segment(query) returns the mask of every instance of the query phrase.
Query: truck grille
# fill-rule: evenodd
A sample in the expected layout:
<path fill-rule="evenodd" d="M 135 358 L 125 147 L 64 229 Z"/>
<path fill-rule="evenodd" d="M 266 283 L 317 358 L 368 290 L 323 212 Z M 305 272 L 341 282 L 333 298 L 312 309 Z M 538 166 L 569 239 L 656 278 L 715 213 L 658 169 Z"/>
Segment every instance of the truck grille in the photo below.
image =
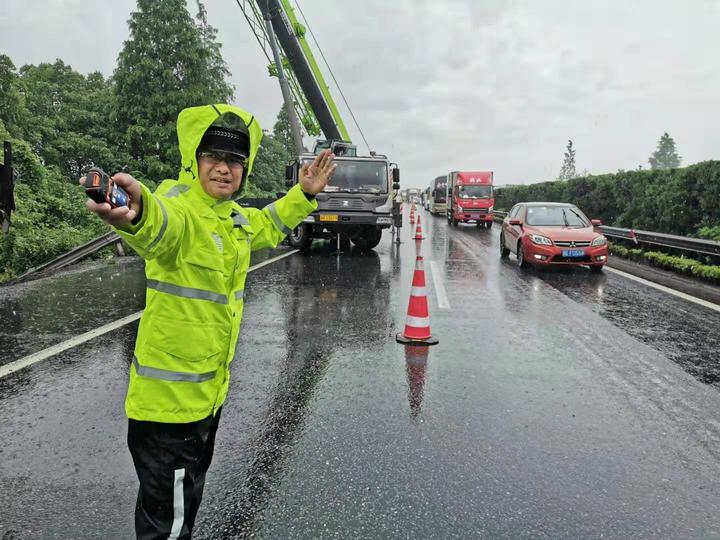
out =
<path fill-rule="evenodd" d="M 330 199 L 322 206 L 327 209 L 352 210 L 362 210 L 364 207 L 363 201 L 360 199 Z M 347 201 L 347 205 L 343 204 Z"/>
<path fill-rule="evenodd" d="M 559 247 L 586 247 L 590 246 L 590 241 L 554 241 L 554 244 Z"/>
<path fill-rule="evenodd" d="M 463 208 L 463 213 L 483 214 L 484 215 L 488 214 L 488 209 L 486 208 Z"/>

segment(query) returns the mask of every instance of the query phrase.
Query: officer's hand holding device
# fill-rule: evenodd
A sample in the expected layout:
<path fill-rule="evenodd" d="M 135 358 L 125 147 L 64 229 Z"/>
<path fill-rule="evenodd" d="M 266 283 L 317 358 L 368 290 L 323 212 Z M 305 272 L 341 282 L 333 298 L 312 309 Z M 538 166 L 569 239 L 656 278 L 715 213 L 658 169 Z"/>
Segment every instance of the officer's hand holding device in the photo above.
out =
<path fill-rule="evenodd" d="M 118 173 L 111 177 L 99 168 L 93 168 L 79 180 L 80 184 L 85 186 L 86 192 L 89 198 L 86 202 L 86 207 L 97 215 L 107 223 L 116 227 L 126 226 L 142 213 L 142 193 L 138 181 L 128 174 Z"/>

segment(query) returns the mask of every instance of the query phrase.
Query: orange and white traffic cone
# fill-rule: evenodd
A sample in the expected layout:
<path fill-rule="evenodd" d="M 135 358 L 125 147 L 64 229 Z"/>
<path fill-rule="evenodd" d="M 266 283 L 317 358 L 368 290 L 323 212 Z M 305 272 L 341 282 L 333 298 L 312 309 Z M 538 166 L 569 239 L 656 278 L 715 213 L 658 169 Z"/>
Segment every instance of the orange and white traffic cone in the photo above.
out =
<path fill-rule="evenodd" d="M 414 240 L 423 240 L 424 238 L 422 229 L 421 224 L 421 219 L 419 214 L 417 217 L 417 225 Z"/>
<path fill-rule="evenodd" d="M 413 203 L 410 208 L 410 224 L 413 225 L 415 224 L 415 206 Z"/>
<path fill-rule="evenodd" d="M 403 332 L 396 335 L 396 341 L 400 343 L 411 345 L 433 345 L 438 343 L 439 341 L 431 335 L 429 313 L 425 280 L 423 257 L 418 254 L 412 284 L 405 327 Z"/>

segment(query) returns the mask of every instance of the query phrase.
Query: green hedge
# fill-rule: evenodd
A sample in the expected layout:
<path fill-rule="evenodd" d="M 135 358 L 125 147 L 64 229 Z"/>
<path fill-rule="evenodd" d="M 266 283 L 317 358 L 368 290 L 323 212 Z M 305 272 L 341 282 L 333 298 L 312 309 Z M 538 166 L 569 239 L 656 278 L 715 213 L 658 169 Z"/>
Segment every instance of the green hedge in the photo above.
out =
<path fill-rule="evenodd" d="M 496 189 L 496 208 L 508 210 L 517 202 L 534 201 L 566 202 L 576 204 L 592 219 L 600 219 L 607 225 L 688 236 L 701 235 L 710 239 L 720 234 L 720 161 L 707 161 L 684 168 L 661 170 L 620 171 L 616 174 L 610 174 L 575 178 L 568 181 L 556 181 Z"/>
<path fill-rule="evenodd" d="M 613 255 L 649 264 L 661 268 L 697 278 L 715 284 L 720 284 L 720 266 L 714 265 L 707 265 L 698 260 L 670 255 L 664 253 L 651 251 L 645 251 L 641 249 L 629 249 L 621 245 L 615 244 L 610 244 L 610 251 Z"/>

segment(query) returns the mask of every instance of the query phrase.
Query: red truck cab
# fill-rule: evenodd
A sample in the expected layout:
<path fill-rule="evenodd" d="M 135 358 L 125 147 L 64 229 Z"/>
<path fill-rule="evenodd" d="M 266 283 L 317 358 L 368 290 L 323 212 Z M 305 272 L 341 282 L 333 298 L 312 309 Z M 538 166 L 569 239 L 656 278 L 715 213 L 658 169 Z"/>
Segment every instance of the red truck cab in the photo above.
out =
<path fill-rule="evenodd" d="M 447 191 L 447 221 L 456 227 L 459 222 L 475 222 L 478 227 L 491 228 L 493 221 L 494 202 L 493 183 L 493 171 L 455 171 L 448 174 Z"/>

